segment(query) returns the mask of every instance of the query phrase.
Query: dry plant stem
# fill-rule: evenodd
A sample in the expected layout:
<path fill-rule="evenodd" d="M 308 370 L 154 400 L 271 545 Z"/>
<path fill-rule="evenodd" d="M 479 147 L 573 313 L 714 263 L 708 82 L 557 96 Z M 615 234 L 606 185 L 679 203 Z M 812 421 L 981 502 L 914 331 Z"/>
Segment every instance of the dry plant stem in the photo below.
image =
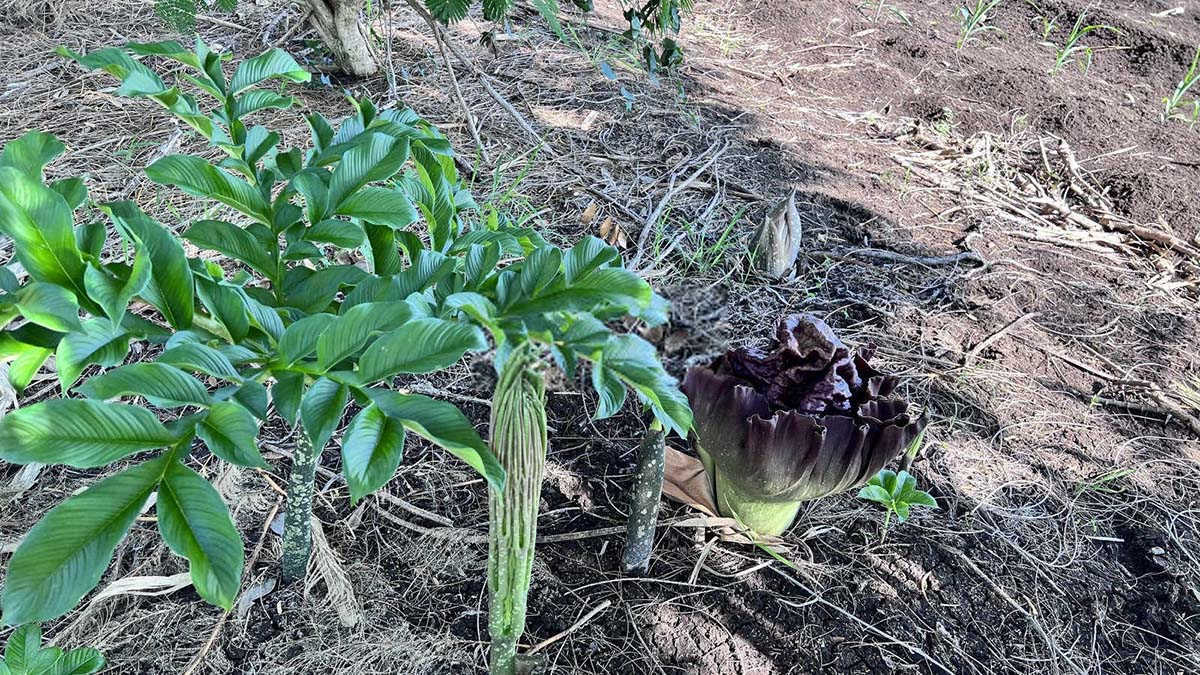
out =
<path fill-rule="evenodd" d="M 447 40 L 442 39 L 441 43 L 447 48 L 463 66 L 474 72 L 483 87 L 494 100 L 503 107 L 522 129 L 537 141 L 539 148 L 543 148 L 550 157 L 557 157 L 558 153 L 550 146 L 512 105 L 493 87 L 488 76 L 471 60 L 466 57 L 460 52 Z M 427 23 L 436 36 L 440 29 L 436 21 L 418 0 L 404 0 Z"/>
<path fill-rule="evenodd" d="M 365 27 L 360 20 L 361 0 L 307 0 L 307 4 L 312 12 L 312 23 L 325 44 L 331 49 L 339 66 L 350 74 L 361 77 L 373 75 L 378 71 L 378 63 L 366 38 Z"/>
<path fill-rule="evenodd" d="M 655 208 L 646 219 L 638 238 L 635 254 L 627 266 L 635 271 L 645 252 L 645 246 L 651 230 L 675 195 L 685 190 L 719 158 L 728 149 L 729 144 L 725 143 L 710 156 L 708 160 L 678 186 L 674 184 L 675 176 L 671 176 L 671 183 L 666 193 Z M 715 148 L 715 143 L 710 149 Z"/>
<path fill-rule="evenodd" d="M 627 574 L 643 574 L 647 571 L 652 550 L 660 506 L 665 467 L 665 432 L 656 420 L 647 431 L 645 437 L 638 450 L 637 467 L 633 482 L 629 489 L 630 501 L 626 540 L 623 555 L 623 571 Z"/>
<path fill-rule="evenodd" d="M 183 675 L 192 675 L 203 661 L 204 657 L 213 647 L 229 617 L 231 610 L 225 610 L 218 621 L 205 644 L 192 660 L 184 671 Z M 276 501 L 274 505 L 268 514 L 256 545 L 244 568 L 248 571 L 252 570 L 258 559 L 271 525 L 281 505 L 281 501 Z M 243 574 L 243 578 L 247 578 L 249 574 Z"/>
<path fill-rule="evenodd" d="M 317 459 L 319 452 L 314 450 L 310 440 L 304 430 L 299 430 L 288 483 L 283 539 L 282 544 L 281 579 L 285 585 L 305 578 L 312 544 L 311 521 Z"/>
<path fill-rule="evenodd" d="M 489 154 L 480 137 L 475 118 L 464 98 L 446 47 L 445 37 L 441 27 L 434 23 L 431 27 L 453 87 L 456 99 L 462 109 L 467 121 L 468 128 L 485 164 L 490 164 L 491 160 Z"/>
<path fill-rule="evenodd" d="M 1084 675 L 1086 671 L 1079 667 L 1068 655 L 1061 651 L 1057 643 L 1046 631 L 1039 621 L 1025 608 L 1000 587 L 993 578 L 983 571 L 977 564 L 958 549 L 942 543 L 942 547 L 956 556 L 979 577 L 983 579 L 992 590 L 1003 600 L 1020 613 L 1039 635 L 1055 655 L 1067 663 L 1077 674 Z M 1058 660 L 1050 660 L 1051 671 L 1056 674 L 1060 672 Z"/>
<path fill-rule="evenodd" d="M 605 600 L 584 615 L 569 628 L 541 642 L 529 649 L 528 654 L 532 655 L 536 653 L 576 631 L 584 625 L 585 625 L 599 613 L 611 606 L 611 600 Z"/>
<path fill-rule="evenodd" d="M 507 474 L 502 494 L 489 488 L 489 555 L 488 559 L 489 631 L 491 639 L 490 672 L 494 675 L 513 675 L 517 667 L 517 643 L 524 631 L 527 600 L 535 549 L 537 516 L 547 445 L 544 381 L 536 369 L 537 357 L 526 343 L 512 354 L 502 370 L 496 389 L 490 422 L 492 450 Z"/>

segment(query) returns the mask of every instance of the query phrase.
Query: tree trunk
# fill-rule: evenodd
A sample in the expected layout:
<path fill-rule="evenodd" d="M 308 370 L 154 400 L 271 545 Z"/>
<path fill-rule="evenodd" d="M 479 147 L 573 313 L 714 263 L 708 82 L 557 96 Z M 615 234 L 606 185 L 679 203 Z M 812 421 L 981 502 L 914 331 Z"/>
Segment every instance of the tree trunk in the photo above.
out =
<path fill-rule="evenodd" d="M 307 5 L 312 9 L 312 22 L 323 41 L 331 50 L 339 67 L 349 74 L 361 77 L 369 76 L 375 74 L 379 67 L 368 38 L 369 30 L 360 18 L 362 11 L 362 0 L 307 0 Z"/>

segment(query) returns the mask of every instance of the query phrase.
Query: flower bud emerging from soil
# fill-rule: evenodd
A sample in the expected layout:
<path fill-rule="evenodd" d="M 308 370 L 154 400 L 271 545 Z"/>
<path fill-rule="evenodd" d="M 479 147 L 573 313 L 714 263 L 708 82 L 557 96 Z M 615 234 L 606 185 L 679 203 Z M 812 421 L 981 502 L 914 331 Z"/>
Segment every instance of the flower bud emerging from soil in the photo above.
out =
<path fill-rule="evenodd" d="M 772 350 L 734 349 L 708 366 L 690 369 L 682 386 L 694 412 L 694 442 L 713 483 L 719 510 L 761 534 L 779 535 L 790 526 L 803 501 L 845 491 L 865 483 L 912 442 L 925 422 L 910 418 L 907 401 L 892 396 L 897 380 L 875 370 L 867 363 L 874 351 L 873 345 L 850 350 L 820 318 L 807 314 L 789 316 L 777 325 L 777 344 Z"/>

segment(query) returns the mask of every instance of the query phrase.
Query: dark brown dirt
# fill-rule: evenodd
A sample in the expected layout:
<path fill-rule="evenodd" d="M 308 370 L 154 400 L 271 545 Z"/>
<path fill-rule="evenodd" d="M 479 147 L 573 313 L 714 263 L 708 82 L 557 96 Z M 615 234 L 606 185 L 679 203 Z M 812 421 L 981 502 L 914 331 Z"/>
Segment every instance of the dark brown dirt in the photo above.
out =
<path fill-rule="evenodd" d="M 392 30 L 398 98 L 449 132 L 475 171 L 475 195 L 533 220 L 557 241 L 596 232 L 578 216 L 593 201 L 634 240 L 674 174 L 682 181 L 720 146 L 729 147 L 652 229 L 643 267 L 673 303 L 671 327 L 657 337 L 672 373 L 733 343 L 763 340 L 775 318 L 790 311 L 817 311 L 851 341 L 879 343 L 881 360 L 933 420 L 929 444 L 913 470 L 940 505 L 883 534 L 881 511 L 847 494 L 808 504 L 789 535 L 796 571 L 755 549 L 708 541 L 704 531 L 664 526 L 646 579 L 619 575 L 620 536 L 589 536 L 539 547 L 525 645 L 556 637 L 605 600 L 611 606 L 540 652 L 547 672 L 734 675 L 800 673 L 1200 673 L 1200 445 L 1196 434 L 1134 380 L 1150 380 L 1169 397 L 1183 378 L 1200 374 L 1196 261 L 1129 235 L 1118 252 L 1036 241 L 1038 223 L 1005 218 L 971 190 L 933 186 L 895 162 L 938 144 L 960 149 L 986 138 L 996 150 L 986 163 L 948 162 L 937 178 L 961 187 L 977 172 L 1006 171 L 1023 144 L 1063 138 L 1119 216 L 1199 245 L 1200 133 L 1181 120 L 1163 121 L 1161 100 L 1183 76 L 1200 40 L 1200 13 L 1153 17 L 1171 6 L 1160 2 L 1000 2 L 990 31 L 957 51 L 956 2 L 793 0 L 701 2 L 685 20 L 686 63 L 679 76 L 651 82 L 606 27 L 620 29 L 616 3 L 599 2 L 596 16 L 571 22 L 586 53 L 557 43 L 537 19 L 520 14 L 494 53 L 476 44 L 484 22 L 470 19 L 451 31 L 560 155 L 527 154 L 532 142 L 463 69 L 457 74 L 493 162 L 477 158 L 444 70 L 421 24 L 404 10 L 374 24 L 379 36 Z M 344 484 L 329 479 L 317 502 L 330 546 L 353 589 L 357 625 L 340 623 L 327 581 L 271 593 L 229 620 L 197 673 L 481 673 L 486 652 L 485 545 L 463 540 L 486 529 L 486 498 L 473 473 L 412 439 L 406 462 L 387 492 L 452 523 L 434 522 L 384 497 L 351 508 Z M 137 173 L 177 126 L 149 104 L 112 98 L 105 79 L 84 75 L 49 54 L 57 43 L 89 48 L 166 36 L 144 4 L 0 1 L 0 82 L 0 141 L 34 125 L 60 134 L 72 150 L 56 171 L 91 172 L 93 195 L 137 199 L 166 221 L 180 224 L 197 215 L 191 200 L 157 190 Z M 539 528 L 544 535 L 585 534 L 623 521 L 626 488 L 643 423 L 631 405 L 618 418 L 594 422 L 585 388 L 563 381 L 549 395 L 552 446 Z M 220 616 L 187 589 L 163 597 L 116 597 L 45 628 L 61 644 L 92 643 L 106 651 L 114 673 L 180 673 L 200 651 Z M 773 199 L 797 187 L 806 231 L 801 273 L 792 283 L 766 284 L 745 269 L 744 242 Z M 273 474 L 209 470 L 234 508 L 250 547 L 257 540 L 288 464 L 276 455 Z M 278 38 L 299 15 L 244 2 L 239 14 L 200 24 L 203 35 L 247 57 Z M 10 542 L 60 498 L 93 480 L 93 473 L 47 469 L 37 485 L 0 512 L 0 533 Z M 1041 17 L 1056 18 L 1055 43 L 1085 8 L 1092 19 L 1120 29 L 1083 38 L 1096 52 L 1087 73 L 1073 64 L 1050 76 L 1055 51 L 1042 43 Z M 171 574 L 184 569 L 143 522 L 124 545 L 103 584 L 126 576 Z M 483 427 L 488 409 L 463 397 L 490 398 L 489 364 L 481 360 L 432 383 Z M 920 257 L 974 251 L 986 264 L 924 265 L 859 256 L 861 248 Z M 339 117 L 347 110 L 337 86 L 303 89 L 301 106 Z M 276 576 L 278 543 L 270 534 L 248 584 Z M 1013 320 L 1037 312 L 964 365 L 962 357 Z M 276 119 L 285 137 L 300 144 L 307 135 L 298 114 Z M 383 77 L 335 84 L 387 98 Z M 305 28 L 285 47 L 317 62 Z M 269 429 L 267 449 L 287 446 L 286 429 Z M 599 75 L 599 60 L 615 64 L 619 83 Z M 49 380 L 33 388 L 28 400 L 56 393 Z M 338 471 L 338 454 L 330 448 L 322 465 Z M 626 112 L 620 86 L 637 96 Z M 718 248 L 727 225 L 735 244 Z M 670 504 L 663 519 L 689 514 Z"/>

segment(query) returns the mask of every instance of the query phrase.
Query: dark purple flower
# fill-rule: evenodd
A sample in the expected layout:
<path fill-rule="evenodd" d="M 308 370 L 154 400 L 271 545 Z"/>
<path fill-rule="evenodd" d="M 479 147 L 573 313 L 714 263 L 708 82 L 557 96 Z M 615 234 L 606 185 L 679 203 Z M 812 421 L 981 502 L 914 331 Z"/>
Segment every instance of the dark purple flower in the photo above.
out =
<path fill-rule="evenodd" d="M 924 421 L 910 418 L 907 401 L 892 397 L 897 379 L 878 372 L 867 363 L 874 353 L 873 345 L 850 350 L 825 323 L 810 314 L 788 316 L 778 324 L 775 347 L 771 350 L 733 349 L 707 367 L 691 368 L 682 386 L 693 410 L 696 447 L 714 483 L 719 509 L 762 534 L 780 534 L 790 525 L 803 501 L 851 489 L 865 483 L 916 438 Z"/>

